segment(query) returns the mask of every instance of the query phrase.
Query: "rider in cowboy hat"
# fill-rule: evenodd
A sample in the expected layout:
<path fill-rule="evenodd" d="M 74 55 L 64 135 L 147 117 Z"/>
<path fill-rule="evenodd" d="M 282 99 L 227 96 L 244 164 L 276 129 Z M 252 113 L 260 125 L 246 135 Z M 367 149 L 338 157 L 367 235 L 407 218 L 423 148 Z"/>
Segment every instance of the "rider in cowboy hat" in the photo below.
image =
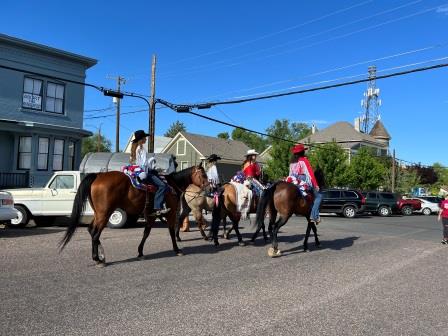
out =
<path fill-rule="evenodd" d="M 131 163 L 139 166 L 144 170 L 138 177 L 142 183 L 148 184 L 146 183 L 154 184 L 157 188 L 154 199 L 154 208 L 155 212 L 152 214 L 157 216 L 168 213 L 170 209 L 162 206 L 163 204 L 165 194 L 169 187 L 158 177 L 158 173 L 156 169 L 156 159 L 153 157 L 147 158 L 147 152 L 143 146 L 146 142 L 146 138 L 150 135 L 141 130 L 137 130 L 134 134 L 134 139 L 132 140 L 131 151 L 131 157 L 130 159 Z"/>
<path fill-rule="evenodd" d="M 291 151 L 293 155 L 291 159 L 290 167 L 289 171 L 289 175 L 297 178 L 307 183 L 312 188 L 314 195 L 314 201 L 313 206 L 311 212 L 311 220 L 318 224 L 320 221 L 319 210 L 322 199 L 322 195 L 320 192 L 320 188 L 317 181 L 312 168 L 305 154 L 307 148 L 302 144 L 297 144 L 292 147 Z"/>
<path fill-rule="evenodd" d="M 247 180 L 249 180 L 251 184 L 255 190 L 257 195 L 260 196 L 262 192 L 265 188 L 259 181 L 261 177 L 261 169 L 260 165 L 256 161 L 258 153 L 255 149 L 249 149 L 246 154 L 246 158 L 242 166 L 243 172 Z"/>
<path fill-rule="evenodd" d="M 222 158 L 215 154 L 211 154 L 210 156 L 206 158 L 207 162 L 206 167 L 206 173 L 211 186 L 212 190 L 216 190 L 220 183 L 219 177 L 217 169 L 216 164 L 218 160 L 222 160 L 220 159 Z"/>

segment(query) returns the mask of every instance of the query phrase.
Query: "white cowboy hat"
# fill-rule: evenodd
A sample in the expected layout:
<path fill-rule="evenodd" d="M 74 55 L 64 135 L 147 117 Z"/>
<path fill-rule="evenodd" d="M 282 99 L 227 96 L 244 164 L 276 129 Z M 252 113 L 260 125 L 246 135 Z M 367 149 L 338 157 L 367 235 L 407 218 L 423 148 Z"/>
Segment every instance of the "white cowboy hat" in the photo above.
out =
<path fill-rule="evenodd" d="M 256 149 L 251 149 L 247 151 L 246 156 L 253 155 L 259 155 L 259 153 L 254 150 Z"/>

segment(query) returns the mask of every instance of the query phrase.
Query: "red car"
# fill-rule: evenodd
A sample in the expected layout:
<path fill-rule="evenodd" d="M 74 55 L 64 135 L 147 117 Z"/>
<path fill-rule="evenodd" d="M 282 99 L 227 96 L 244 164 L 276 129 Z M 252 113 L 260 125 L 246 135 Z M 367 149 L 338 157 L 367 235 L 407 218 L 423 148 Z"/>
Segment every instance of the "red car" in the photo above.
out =
<path fill-rule="evenodd" d="M 399 211 L 401 211 L 402 214 L 407 216 L 412 214 L 414 211 L 421 210 L 421 203 L 419 200 L 413 199 L 400 198 L 397 202 Z"/>

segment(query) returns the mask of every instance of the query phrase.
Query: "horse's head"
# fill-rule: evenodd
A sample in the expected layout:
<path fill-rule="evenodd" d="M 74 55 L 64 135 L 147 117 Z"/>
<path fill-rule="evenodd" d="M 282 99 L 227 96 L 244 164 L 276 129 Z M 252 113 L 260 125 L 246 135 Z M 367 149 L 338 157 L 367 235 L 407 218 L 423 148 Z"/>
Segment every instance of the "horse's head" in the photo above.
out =
<path fill-rule="evenodd" d="M 191 175 L 192 184 L 196 185 L 202 189 L 206 187 L 209 183 L 207 175 L 204 168 L 203 169 L 202 162 L 198 165 L 193 167 Z"/>

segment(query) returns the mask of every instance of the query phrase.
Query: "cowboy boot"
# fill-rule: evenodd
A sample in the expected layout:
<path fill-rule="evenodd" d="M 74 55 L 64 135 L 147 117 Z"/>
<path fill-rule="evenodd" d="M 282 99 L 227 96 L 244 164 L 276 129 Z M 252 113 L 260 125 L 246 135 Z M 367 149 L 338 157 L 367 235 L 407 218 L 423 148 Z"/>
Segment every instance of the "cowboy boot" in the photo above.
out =
<path fill-rule="evenodd" d="M 190 230 L 190 225 L 188 215 L 184 220 L 182 224 L 181 231 L 184 232 L 189 232 Z"/>

